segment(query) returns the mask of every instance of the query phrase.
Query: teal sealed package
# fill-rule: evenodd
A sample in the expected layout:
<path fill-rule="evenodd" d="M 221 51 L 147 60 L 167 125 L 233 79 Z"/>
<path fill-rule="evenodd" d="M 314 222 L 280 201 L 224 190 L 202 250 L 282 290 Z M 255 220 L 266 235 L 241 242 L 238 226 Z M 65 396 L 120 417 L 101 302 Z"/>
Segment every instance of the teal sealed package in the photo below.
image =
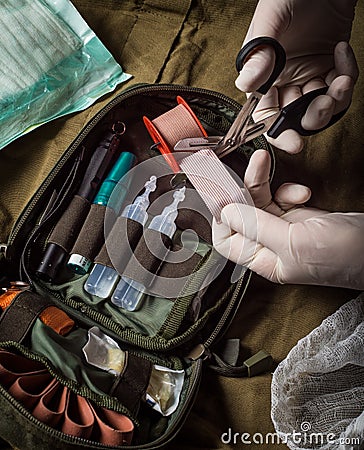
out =
<path fill-rule="evenodd" d="M 71 2 L 67 0 L 0 0 L 0 21 L 2 33 L 0 44 L 0 55 L 2 63 L 0 69 L 0 149 L 15 139 L 37 127 L 55 118 L 87 108 L 103 95 L 115 89 L 116 86 L 130 78 L 83 19 Z"/>

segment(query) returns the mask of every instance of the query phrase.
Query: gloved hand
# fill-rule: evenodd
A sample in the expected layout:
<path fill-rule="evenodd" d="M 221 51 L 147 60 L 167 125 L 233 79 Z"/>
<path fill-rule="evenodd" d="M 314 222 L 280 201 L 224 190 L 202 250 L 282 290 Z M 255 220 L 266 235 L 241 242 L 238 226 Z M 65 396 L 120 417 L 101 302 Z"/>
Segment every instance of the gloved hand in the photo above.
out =
<path fill-rule="evenodd" d="M 273 282 L 335 286 L 356 289 L 364 289 L 364 213 L 332 213 L 314 208 L 304 207 L 303 203 L 308 200 L 311 194 L 309 188 L 295 184 L 283 184 L 277 191 L 273 200 L 271 195 L 269 181 L 270 155 L 264 150 L 258 150 L 252 156 L 245 177 L 245 184 L 251 195 L 256 207 L 239 204 L 231 204 L 223 208 L 221 215 L 222 223 L 213 222 L 212 229 L 213 243 L 217 251 L 227 258 L 250 269 Z"/>
<path fill-rule="evenodd" d="M 314 89 L 329 86 L 327 94 L 316 98 L 311 104 L 301 123 L 305 129 L 312 130 L 322 128 L 328 123 L 332 116 L 348 107 L 350 103 L 355 83 L 358 77 L 358 69 L 354 53 L 349 44 L 356 0 L 260 0 L 258 4 L 244 43 L 258 36 L 269 36 L 278 40 L 286 50 L 287 58 L 286 67 L 273 87 L 261 101 L 254 115 L 255 120 L 265 118 L 299 97 L 303 94 Z M 236 86 L 244 92 L 251 92 L 257 89 L 268 79 L 274 64 L 274 52 L 271 48 L 263 47 L 250 56 L 236 81 Z M 290 153 L 297 153 L 302 149 L 303 141 L 300 135 L 292 130 L 286 130 L 275 140 L 268 138 L 274 145 Z"/>

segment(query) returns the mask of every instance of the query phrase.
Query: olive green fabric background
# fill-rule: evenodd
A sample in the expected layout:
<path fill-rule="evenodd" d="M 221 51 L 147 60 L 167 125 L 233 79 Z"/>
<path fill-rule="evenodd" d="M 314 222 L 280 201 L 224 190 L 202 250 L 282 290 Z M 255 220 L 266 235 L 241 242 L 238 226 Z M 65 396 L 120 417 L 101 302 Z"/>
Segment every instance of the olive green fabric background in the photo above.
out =
<path fill-rule="evenodd" d="M 86 122 L 114 95 L 126 87 L 139 82 L 155 82 L 185 84 L 217 90 L 244 103 L 245 96 L 235 88 L 235 57 L 241 45 L 256 4 L 255 0 L 181 0 L 177 1 L 147 0 L 74 0 L 75 6 L 127 72 L 134 75 L 133 79 L 86 111 L 59 119 L 36 130 L 0 151 L 0 241 L 5 242 L 12 225 L 32 194 Z M 291 156 L 277 150 L 277 170 L 273 183 L 275 187 L 285 181 L 301 182 L 310 186 L 314 192 L 310 204 L 320 208 L 338 211 L 364 211 L 363 186 L 364 151 L 362 130 L 364 112 L 363 91 L 364 78 L 361 73 L 350 110 L 340 123 L 316 136 L 307 139 L 302 154 Z M 342 289 L 305 286 L 276 285 L 254 276 L 228 335 L 241 338 L 243 351 L 247 356 L 263 348 L 271 353 L 276 362 L 281 361 L 300 338 L 306 335 L 344 302 L 356 296 L 355 292 Z M 197 401 L 181 432 L 168 448 L 176 450 L 185 449 L 285 449 L 286 445 L 260 444 L 243 445 L 239 437 L 244 433 L 263 434 L 274 431 L 270 418 L 270 374 L 248 379 L 226 379 L 206 371 Z M 358 3 L 352 41 L 361 70 L 364 66 L 363 39 L 364 4 Z M 220 437 L 230 429 L 232 433 L 230 443 L 228 434 Z M 234 433 L 240 433 L 236 437 L 237 443 L 233 441 Z"/>

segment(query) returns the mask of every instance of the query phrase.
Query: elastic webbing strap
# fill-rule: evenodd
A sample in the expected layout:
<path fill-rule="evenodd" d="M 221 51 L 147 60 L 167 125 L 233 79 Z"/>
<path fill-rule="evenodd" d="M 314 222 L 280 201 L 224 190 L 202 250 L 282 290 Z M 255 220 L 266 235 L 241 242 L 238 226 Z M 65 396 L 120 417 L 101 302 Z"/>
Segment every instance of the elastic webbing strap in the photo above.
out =
<path fill-rule="evenodd" d="M 118 399 L 132 414 L 136 414 L 139 408 L 141 400 L 145 394 L 146 391 L 149 384 L 152 367 L 152 363 L 143 358 L 140 358 L 129 353 L 126 368 L 126 369 L 120 377 L 116 379 L 116 382 L 110 394 Z"/>
<path fill-rule="evenodd" d="M 50 300 L 29 291 L 25 291 L 18 294 L 16 297 L 3 313 L 0 319 L 0 342 L 11 341 L 21 342 L 24 338 L 36 319 L 43 310 L 49 306 L 54 306 Z"/>
<path fill-rule="evenodd" d="M 211 149 L 203 149 L 185 158 L 180 162 L 180 166 L 191 182 L 212 214 L 215 218 L 217 222 L 221 222 L 221 211 L 224 206 L 233 203 L 239 203 L 248 204 L 242 190 L 233 178 L 223 163 L 219 159 Z"/>

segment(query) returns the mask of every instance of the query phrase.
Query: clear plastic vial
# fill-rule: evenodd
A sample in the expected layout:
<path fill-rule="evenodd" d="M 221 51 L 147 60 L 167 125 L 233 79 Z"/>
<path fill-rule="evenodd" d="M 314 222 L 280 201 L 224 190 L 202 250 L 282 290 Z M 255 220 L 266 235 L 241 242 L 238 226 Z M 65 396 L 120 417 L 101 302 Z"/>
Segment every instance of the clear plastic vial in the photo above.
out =
<path fill-rule="evenodd" d="M 111 298 L 112 303 L 129 311 L 134 311 L 140 308 L 143 295 L 146 291 L 146 287 L 141 283 L 124 276 L 121 276 L 120 280 Z M 185 186 L 183 188 L 176 190 L 173 195 L 173 201 L 171 204 L 164 208 L 161 214 L 154 217 L 148 227 L 172 238 L 176 230 L 175 220 L 178 214 L 178 204 L 185 199 Z"/>
<path fill-rule="evenodd" d="M 106 298 L 110 296 L 119 278 L 118 272 L 113 268 L 98 263 L 94 265 L 92 270 L 84 285 L 86 292 L 101 298 Z M 144 193 L 137 197 L 132 204 L 126 206 L 120 216 L 125 217 L 140 223 L 143 225 L 146 223 L 148 216 L 146 211 L 150 203 L 149 198 L 150 193 L 156 189 L 156 176 L 151 176 L 149 180 L 145 184 L 145 189 Z"/>
<path fill-rule="evenodd" d="M 101 298 L 105 298 L 109 297 L 115 285 L 119 278 L 119 274 L 114 268 L 110 267 L 100 264 L 95 264 L 90 274 L 85 283 L 84 288 L 87 292 L 91 294 Z"/>
<path fill-rule="evenodd" d="M 145 286 L 141 283 L 128 277 L 122 276 L 113 294 L 111 301 L 117 306 L 127 310 L 132 311 L 136 310 L 140 307 L 141 301 L 143 295 L 146 290 Z"/>

